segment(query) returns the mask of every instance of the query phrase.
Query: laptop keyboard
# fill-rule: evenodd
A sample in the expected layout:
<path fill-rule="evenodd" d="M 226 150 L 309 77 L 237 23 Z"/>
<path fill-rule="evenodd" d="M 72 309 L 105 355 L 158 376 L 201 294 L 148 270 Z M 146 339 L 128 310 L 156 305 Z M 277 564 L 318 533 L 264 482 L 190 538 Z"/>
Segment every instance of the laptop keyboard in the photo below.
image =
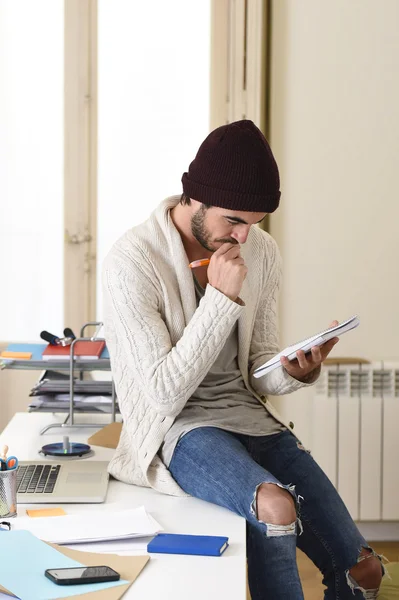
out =
<path fill-rule="evenodd" d="M 59 475 L 61 466 L 59 465 L 22 465 L 18 467 L 17 480 L 17 493 L 22 494 L 26 493 L 31 494 L 48 493 L 52 493 Z"/>

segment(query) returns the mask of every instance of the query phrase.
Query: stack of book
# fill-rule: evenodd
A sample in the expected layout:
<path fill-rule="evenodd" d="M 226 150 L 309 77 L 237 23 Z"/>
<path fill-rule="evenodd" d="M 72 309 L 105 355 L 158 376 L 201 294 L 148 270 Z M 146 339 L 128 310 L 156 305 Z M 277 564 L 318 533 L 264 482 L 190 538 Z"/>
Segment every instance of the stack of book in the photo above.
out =
<path fill-rule="evenodd" d="M 74 346 L 74 357 L 81 360 L 95 360 L 99 359 L 105 347 L 105 341 L 77 341 Z M 64 360 L 69 360 L 71 348 L 70 346 L 58 346 L 49 344 L 42 353 L 42 359 L 46 361 L 57 360 L 55 361 Z"/>

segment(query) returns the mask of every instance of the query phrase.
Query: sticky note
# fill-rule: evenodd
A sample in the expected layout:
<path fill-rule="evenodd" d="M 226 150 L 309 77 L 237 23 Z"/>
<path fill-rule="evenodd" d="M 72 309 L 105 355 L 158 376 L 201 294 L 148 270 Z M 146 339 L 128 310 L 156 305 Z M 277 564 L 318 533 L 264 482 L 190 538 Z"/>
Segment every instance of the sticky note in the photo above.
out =
<path fill-rule="evenodd" d="M 66 515 L 66 513 L 60 506 L 59 508 L 55 508 L 35 509 L 27 509 L 26 511 L 29 517 L 47 517 L 62 516 Z"/>
<path fill-rule="evenodd" d="M 31 359 L 33 353 L 29 352 L 20 352 L 8 351 L 4 351 L 0 353 L 1 358 L 22 359 Z"/>

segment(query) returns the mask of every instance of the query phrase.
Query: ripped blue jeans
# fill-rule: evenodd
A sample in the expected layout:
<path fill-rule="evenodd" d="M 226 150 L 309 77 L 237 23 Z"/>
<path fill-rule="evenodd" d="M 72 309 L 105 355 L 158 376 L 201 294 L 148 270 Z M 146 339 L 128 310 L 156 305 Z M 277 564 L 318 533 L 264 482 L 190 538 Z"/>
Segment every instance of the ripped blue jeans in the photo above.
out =
<path fill-rule="evenodd" d="M 326 589 L 324 599 L 328 600 L 366 598 L 376 598 L 376 590 L 364 590 L 358 587 L 348 571 L 357 564 L 362 548 L 370 549 L 357 528 L 335 488 L 316 462 L 289 431 L 261 437 L 232 433 L 213 427 L 200 427 L 189 432 L 180 439 L 175 449 L 169 468 L 174 478 L 183 489 L 191 495 L 225 507 L 246 518 L 247 524 L 247 544 L 248 578 L 252 600 L 300 600 L 304 598 L 296 562 L 296 546 L 300 548 L 321 571 Z M 298 517 L 295 524 L 277 528 L 257 520 L 256 492 L 261 483 L 274 483 L 287 489 L 295 499 Z"/>

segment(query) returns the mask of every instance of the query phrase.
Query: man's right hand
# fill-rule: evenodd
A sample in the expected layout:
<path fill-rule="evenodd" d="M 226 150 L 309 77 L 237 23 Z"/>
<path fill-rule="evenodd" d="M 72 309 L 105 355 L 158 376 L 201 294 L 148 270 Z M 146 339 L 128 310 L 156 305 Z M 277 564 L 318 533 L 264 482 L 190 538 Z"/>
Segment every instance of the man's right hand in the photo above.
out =
<path fill-rule="evenodd" d="M 207 272 L 208 278 L 208 283 L 235 302 L 239 294 L 248 270 L 240 253 L 240 244 L 225 243 L 212 255 Z"/>

